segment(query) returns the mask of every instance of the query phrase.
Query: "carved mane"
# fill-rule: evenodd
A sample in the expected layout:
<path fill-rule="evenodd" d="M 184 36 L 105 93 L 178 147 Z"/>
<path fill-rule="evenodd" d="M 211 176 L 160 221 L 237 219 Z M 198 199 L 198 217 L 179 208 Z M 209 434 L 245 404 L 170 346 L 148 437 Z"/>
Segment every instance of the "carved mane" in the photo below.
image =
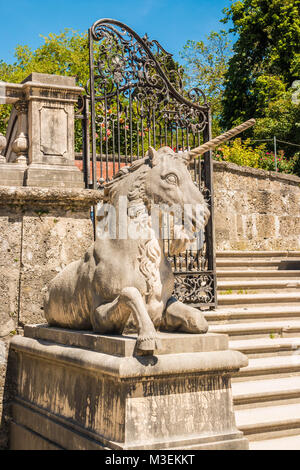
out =
<path fill-rule="evenodd" d="M 128 199 L 128 208 L 136 206 L 141 206 L 141 212 L 137 212 L 136 218 L 140 218 L 142 211 L 142 205 L 148 209 L 149 200 L 147 201 L 145 193 L 145 178 L 148 172 L 151 168 L 151 163 L 148 157 L 134 161 L 130 167 L 122 167 L 109 183 L 105 186 L 104 195 L 104 202 L 115 205 L 120 195 L 126 195 Z M 138 258 L 139 264 L 139 269 L 146 282 L 147 289 L 146 296 L 151 296 L 153 290 L 159 279 L 159 265 L 161 257 L 161 251 L 158 240 L 153 236 L 147 240 L 143 239 L 138 241 L 139 254 Z M 148 220 L 150 231 L 154 233 L 151 229 L 151 219 L 149 214 Z"/>
<path fill-rule="evenodd" d="M 104 202 L 108 202 L 114 204 L 120 195 L 126 195 L 129 202 L 138 202 L 145 203 L 145 179 L 146 175 L 150 169 L 149 163 L 149 159 L 146 157 L 142 159 L 134 161 L 130 167 L 122 167 L 110 182 L 106 184 L 104 191 Z"/>

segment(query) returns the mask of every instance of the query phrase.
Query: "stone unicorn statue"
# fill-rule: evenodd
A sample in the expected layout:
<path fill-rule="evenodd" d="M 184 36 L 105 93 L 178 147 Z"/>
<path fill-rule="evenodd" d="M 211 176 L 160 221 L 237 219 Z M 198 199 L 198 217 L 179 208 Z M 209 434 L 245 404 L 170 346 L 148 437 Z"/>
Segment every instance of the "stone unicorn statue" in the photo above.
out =
<path fill-rule="evenodd" d="M 171 244 L 171 254 L 177 254 L 185 250 L 191 239 L 195 228 L 203 230 L 210 214 L 202 194 L 195 185 L 188 169 L 189 163 L 197 156 L 214 147 L 253 124 L 254 119 L 191 151 L 177 154 L 167 146 L 155 151 L 151 146 L 145 158 L 136 161 L 129 167 L 123 168 L 104 188 L 104 202 L 112 205 L 115 210 L 117 226 L 126 225 L 127 234 L 131 231 L 134 236 L 120 236 L 120 230 L 114 238 L 104 230 L 80 260 L 72 262 L 50 282 L 44 305 L 45 316 L 50 325 L 78 329 L 90 329 L 103 334 L 122 334 L 131 315 L 137 328 L 136 353 L 141 354 L 152 354 L 156 347 L 156 330 L 175 331 L 194 333 L 206 333 L 208 329 L 207 323 L 200 311 L 173 298 L 174 278 L 171 267 L 163 253 L 163 240 L 155 234 L 152 224 L 151 210 L 154 204 L 164 204 L 168 206 L 179 206 L 183 210 L 185 204 L 201 207 L 196 216 L 194 210 L 190 218 L 190 230 L 186 230 L 185 226 L 177 227 L 177 233 Z M 126 199 L 128 204 L 124 220 L 119 219 L 121 198 Z M 102 218 L 108 220 L 109 214 Z"/>

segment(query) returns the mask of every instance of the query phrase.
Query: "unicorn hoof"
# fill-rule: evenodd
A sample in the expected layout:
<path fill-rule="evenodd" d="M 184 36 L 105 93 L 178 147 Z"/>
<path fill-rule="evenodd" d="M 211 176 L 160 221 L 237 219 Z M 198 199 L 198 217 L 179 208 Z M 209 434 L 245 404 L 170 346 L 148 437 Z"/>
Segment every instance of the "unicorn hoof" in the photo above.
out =
<path fill-rule="evenodd" d="M 155 338 L 151 337 L 138 337 L 137 339 L 136 346 L 137 352 L 142 355 L 152 355 L 156 347 L 156 342 Z"/>

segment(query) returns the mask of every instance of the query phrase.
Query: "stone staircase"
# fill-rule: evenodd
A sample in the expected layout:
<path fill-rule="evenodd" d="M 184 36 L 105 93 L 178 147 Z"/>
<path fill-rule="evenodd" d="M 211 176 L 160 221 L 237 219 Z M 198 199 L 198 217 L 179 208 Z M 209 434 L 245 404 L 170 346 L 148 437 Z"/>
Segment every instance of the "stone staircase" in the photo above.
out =
<path fill-rule="evenodd" d="M 209 322 L 211 332 L 229 334 L 230 348 L 244 352 L 249 358 L 249 365 L 241 370 L 232 380 L 232 387 L 238 428 L 243 431 L 250 441 L 250 449 L 300 449 L 300 252 L 217 252 L 218 310 L 206 312 L 205 316 Z"/>

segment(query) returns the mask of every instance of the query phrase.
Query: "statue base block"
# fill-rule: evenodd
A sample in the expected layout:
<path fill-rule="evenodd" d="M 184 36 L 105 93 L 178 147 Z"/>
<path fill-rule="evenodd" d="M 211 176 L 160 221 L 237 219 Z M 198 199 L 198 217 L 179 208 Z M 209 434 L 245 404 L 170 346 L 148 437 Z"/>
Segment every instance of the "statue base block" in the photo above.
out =
<path fill-rule="evenodd" d="M 248 449 L 248 440 L 236 429 L 231 390 L 231 375 L 241 367 L 247 365 L 247 357 L 236 351 L 228 350 L 227 335 L 210 334 L 158 333 L 159 347 L 153 356 L 135 356 L 135 335 L 117 336 L 101 335 L 88 331 L 76 331 L 39 325 L 25 326 L 25 337 L 16 336 L 11 343 L 11 357 L 17 380 L 16 392 L 12 405 L 12 416 L 10 442 L 10 449 L 110 449 L 119 450 L 158 449 L 187 450 L 198 449 Z"/>
<path fill-rule="evenodd" d="M 16 163 L 0 163 L 0 186 L 11 186 L 16 187 L 23 186 L 24 184 L 25 173 L 28 165 L 24 165 Z"/>
<path fill-rule="evenodd" d="M 54 164 L 50 165 L 35 163 L 31 163 L 26 171 L 26 186 L 37 187 L 49 187 L 72 188 L 84 188 L 83 173 L 74 165 L 64 165 Z"/>

